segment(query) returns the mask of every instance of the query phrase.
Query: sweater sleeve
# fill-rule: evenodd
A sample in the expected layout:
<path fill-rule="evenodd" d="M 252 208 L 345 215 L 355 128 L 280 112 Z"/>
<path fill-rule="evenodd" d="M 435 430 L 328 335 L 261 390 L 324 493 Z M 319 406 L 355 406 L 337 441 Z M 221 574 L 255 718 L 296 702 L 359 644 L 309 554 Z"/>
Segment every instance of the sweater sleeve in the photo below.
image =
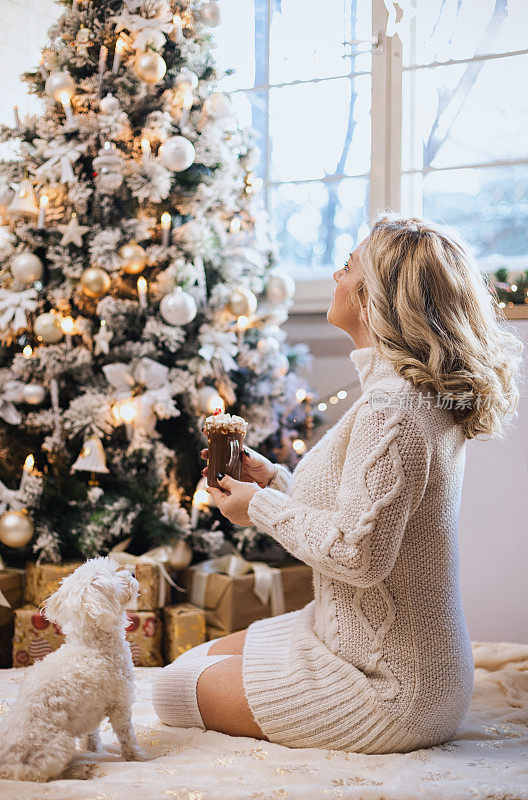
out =
<path fill-rule="evenodd" d="M 290 483 L 293 475 L 289 469 L 285 465 L 279 464 L 275 464 L 275 473 L 273 477 L 266 488 L 270 487 L 286 494 L 289 494 Z"/>
<path fill-rule="evenodd" d="M 426 437 L 420 422 L 408 409 L 391 407 L 377 411 L 367 402 L 358 411 L 346 447 L 342 471 L 333 510 L 320 509 L 292 498 L 283 492 L 267 487 L 256 492 L 249 503 L 248 512 L 250 519 L 296 557 L 331 578 L 364 588 L 372 586 L 386 578 L 394 567 L 407 523 L 423 498 L 429 477 L 430 455 Z M 304 496 L 309 497 L 310 487 L 304 486 Z"/>

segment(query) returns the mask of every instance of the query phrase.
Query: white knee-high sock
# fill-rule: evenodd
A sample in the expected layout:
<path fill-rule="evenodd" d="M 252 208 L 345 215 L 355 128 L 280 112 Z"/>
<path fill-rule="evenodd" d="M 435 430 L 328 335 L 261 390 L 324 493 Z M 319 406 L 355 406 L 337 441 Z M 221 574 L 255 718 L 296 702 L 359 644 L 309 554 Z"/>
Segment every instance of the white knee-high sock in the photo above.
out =
<path fill-rule="evenodd" d="M 200 657 L 208 655 L 209 649 L 214 642 L 218 641 L 218 639 L 213 639 L 195 646 L 185 651 L 176 659 L 179 663 L 182 659 L 186 659 Z"/>
<path fill-rule="evenodd" d="M 180 657 L 164 668 L 154 681 L 152 689 L 152 701 L 155 712 L 161 721 L 168 725 L 178 727 L 194 727 L 205 728 L 199 709 L 197 697 L 197 683 L 202 672 L 209 666 L 231 656 L 226 654 L 220 655 L 203 656 L 191 659 L 184 659 Z"/>

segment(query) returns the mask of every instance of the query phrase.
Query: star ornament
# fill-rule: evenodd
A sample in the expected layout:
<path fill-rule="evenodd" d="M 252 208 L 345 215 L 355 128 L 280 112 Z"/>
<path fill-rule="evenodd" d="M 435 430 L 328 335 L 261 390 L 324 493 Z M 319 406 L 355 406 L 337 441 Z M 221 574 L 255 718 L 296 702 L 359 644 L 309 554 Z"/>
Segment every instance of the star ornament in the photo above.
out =
<path fill-rule="evenodd" d="M 85 226 L 79 225 L 76 214 L 74 212 L 67 224 L 61 224 L 57 225 L 58 231 L 63 234 L 61 241 L 61 247 L 71 243 L 78 247 L 83 245 L 82 237 L 90 230 L 89 226 Z"/>

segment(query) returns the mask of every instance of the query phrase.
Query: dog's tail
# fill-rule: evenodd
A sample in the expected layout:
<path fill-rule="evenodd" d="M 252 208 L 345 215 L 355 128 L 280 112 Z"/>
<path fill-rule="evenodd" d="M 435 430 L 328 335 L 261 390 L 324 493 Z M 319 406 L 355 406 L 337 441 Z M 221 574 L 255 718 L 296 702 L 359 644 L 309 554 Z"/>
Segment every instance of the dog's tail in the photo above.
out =
<path fill-rule="evenodd" d="M 42 782 L 60 775 L 66 768 L 73 757 L 75 750 L 75 740 L 67 733 L 63 731 L 54 731 L 53 735 L 46 739 L 39 742 L 25 740 L 17 742 L 11 741 L 7 747 L 0 745 L 0 779 L 6 779 Z"/>

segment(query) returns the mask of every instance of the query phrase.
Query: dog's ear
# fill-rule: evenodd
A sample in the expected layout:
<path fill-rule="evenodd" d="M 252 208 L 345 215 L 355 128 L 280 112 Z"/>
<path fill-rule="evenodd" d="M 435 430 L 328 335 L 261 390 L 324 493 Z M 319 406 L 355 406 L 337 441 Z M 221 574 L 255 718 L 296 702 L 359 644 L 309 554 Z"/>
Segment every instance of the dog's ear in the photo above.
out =
<path fill-rule="evenodd" d="M 45 599 L 41 607 L 43 614 L 51 623 L 55 623 L 62 627 L 62 623 L 64 622 L 65 610 L 68 607 L 64 605 L 65 597 L 65 592 L 61 587 L 51 595 Z"/>
<path fill-rule="evenodd" d="M 99 628 L 108 631 L 115 629 L 121 610 L 119 600 L 119 596 L 116 590 L 118 588 L 113 582 L 110 584 L 99 578 L 94 578 L 91 583 L 81 589 L 81 610 L 89 616 Z"/>

